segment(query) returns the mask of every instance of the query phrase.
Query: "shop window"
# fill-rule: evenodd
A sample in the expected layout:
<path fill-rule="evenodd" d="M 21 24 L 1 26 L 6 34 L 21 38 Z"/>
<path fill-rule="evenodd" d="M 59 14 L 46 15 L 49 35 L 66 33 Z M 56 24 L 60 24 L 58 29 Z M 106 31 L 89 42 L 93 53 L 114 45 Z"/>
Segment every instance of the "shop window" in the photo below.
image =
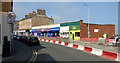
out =
<path fill-rule="evenodd" d="M 80 37 L 80 32 L 75 32 L 75 37 Z"/>

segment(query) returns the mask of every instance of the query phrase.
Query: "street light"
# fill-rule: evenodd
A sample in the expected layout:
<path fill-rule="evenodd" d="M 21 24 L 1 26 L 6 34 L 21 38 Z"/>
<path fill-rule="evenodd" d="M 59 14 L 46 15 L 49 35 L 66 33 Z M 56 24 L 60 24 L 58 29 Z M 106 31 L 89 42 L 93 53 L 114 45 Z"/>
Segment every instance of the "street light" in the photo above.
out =
<path fill-rule="evenodd" d="M 90 36 L 89 25 L 89 8 L 88 4 L 85 4 L 83 5 L 88 7 L 88 39 Z"/>

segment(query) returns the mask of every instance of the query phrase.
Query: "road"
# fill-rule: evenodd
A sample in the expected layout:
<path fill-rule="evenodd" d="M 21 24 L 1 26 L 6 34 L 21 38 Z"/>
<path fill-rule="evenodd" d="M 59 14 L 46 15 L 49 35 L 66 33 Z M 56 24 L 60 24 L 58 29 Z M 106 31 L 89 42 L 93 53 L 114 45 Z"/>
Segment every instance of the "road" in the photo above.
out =
<path fill-rule="evenodd" d="M 22 42 L 20 41 L 13 40 L 14 47 L 14 51 L 11 57 L 11 58 L 8 59 L 3 62 L 7 63 L 11 62 L 12 63 L 18 61 L 22 63 L 23 63 L 23 61 L 29 62 L 28 61 L 34 62 L 37 61 L 56 61 L 54 62 L 61 61 L 112 61 L 112 60 L 98 56 L 92 54 L 79 50 L 72 48 L 67 47 L 65 46 L 54 44 L 43 42 L 41 42 L 41 45 L 33 46 L 28 46 Z"/>

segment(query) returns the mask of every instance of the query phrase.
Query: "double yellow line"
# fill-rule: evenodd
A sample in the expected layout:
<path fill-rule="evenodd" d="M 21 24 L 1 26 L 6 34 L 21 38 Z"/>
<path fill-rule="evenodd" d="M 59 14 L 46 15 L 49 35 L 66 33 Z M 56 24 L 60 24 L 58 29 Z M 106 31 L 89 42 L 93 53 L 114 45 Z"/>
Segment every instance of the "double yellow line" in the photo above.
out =
<path fill-rule="evenodd" d="M 38 54 L 35 50 L 31 50 L 33 51 L 33 55 L 31 59 L 30 58 L 31 63 L 33 63 L 36 59 Z"/>

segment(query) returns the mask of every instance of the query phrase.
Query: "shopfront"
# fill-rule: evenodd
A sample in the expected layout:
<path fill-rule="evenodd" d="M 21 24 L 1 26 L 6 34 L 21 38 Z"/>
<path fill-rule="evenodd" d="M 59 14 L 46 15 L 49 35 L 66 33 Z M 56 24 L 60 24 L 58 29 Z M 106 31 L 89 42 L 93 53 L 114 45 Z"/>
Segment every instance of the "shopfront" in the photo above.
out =
<path fill-rule="evenodd" d="M 64 27 L 60 27 L 60 37 L 65 38 L 69 38 L 69 26 L 62 26 Z"/>
<path fill-rule="evenodd" d="M 49 33 L 49 37 L 59 37 L 60 35 L 59 36 L 60 28 L 61 27 L 57 27 L 55 28 L 50 28 L 49 31 L 50 29 Z"/>
<path fill-rule="evenodd" d="M 32 29 L 32 36 L 38 36 L 38 34 L 37 29 Z"/>
<path fill-rule="evenodd" d="M 19 35 L 26 35 L 25 32 L 25 30 L 20 30 L 19 33 Z"/>
<path fill-rule="evenodd" d="M 80 26 L 69 26 L 69 39 L 74 40 L 79 40 L 80 38 Z"/>

